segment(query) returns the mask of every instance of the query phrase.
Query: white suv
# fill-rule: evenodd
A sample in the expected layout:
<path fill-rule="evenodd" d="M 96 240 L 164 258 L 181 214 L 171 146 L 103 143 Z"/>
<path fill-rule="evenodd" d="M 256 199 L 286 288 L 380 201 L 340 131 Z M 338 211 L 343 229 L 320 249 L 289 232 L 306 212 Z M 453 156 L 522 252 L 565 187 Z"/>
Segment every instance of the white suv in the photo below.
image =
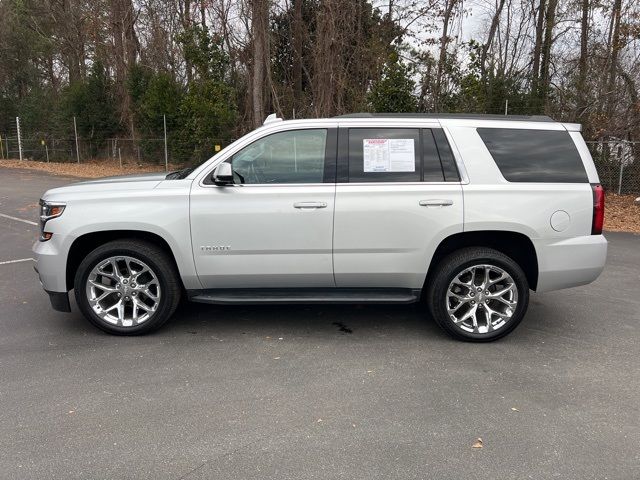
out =
<path fill-rule="evenodd" d="M 220 304 L 275 303 L 409 303 L 424 300 L 435 321 L 452 336 L 465 340 L 486 341 L 505 336 L 521 322 L 527 309 L 530 289 L 543 292 L 594 282 L 605 265 L 607 243 L 602 234 L 604 197 L 594 165 L 577 125 L 557 123 L 546 117 L 387 115 L 358 114 L 326 119 L 283 121 L 270 115 L 263 126 L 240 139 L 198 167 L 170 173 L 98 179 L 48 191 L 41 200 L 41 236 L 34 246 L 37 272 L 55 310 L 70 311 L 68 291 L 74 289 L 78 307 L 93 325 L 113 334 L 141 334 L 161 326 L 174 312 L 182 295 L 195 302 Z"/>

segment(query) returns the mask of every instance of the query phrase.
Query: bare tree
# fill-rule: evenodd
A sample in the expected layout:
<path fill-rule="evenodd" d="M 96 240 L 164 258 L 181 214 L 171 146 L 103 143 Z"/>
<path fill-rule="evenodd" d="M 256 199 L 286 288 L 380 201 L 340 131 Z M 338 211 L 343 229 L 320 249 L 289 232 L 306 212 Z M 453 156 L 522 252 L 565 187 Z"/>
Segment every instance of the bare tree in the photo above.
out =
<path fill-rule="evenodd" d="M 266 77 L 265 67 L 267 59 L 269 58 L 268 49 L 268 15 L 269 9 L 268 0 L 251 0 L 251 24 L 252 46 L 252 69 L 251 80 L 252 102 L 252 116 L 254 128 L 260 126 L 264 120 L 265 115 L 264 104 L 264 89 Z"/>

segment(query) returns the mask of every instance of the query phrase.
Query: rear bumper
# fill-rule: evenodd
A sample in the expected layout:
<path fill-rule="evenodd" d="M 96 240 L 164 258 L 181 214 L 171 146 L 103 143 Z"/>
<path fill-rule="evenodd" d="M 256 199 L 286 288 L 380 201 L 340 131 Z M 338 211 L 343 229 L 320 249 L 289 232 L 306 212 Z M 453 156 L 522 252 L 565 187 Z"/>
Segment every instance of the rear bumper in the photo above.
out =
<path fill-rule="evenodd" d="M 564 239 L 538 240 L 533 242 L 537 253 L 539 270 L 536 292 L 543 292 L 584 285 L 592 282 L 598 278 L 605 266 L 607 251 L 607 241 L 603 235 L 591 235 Z"/>

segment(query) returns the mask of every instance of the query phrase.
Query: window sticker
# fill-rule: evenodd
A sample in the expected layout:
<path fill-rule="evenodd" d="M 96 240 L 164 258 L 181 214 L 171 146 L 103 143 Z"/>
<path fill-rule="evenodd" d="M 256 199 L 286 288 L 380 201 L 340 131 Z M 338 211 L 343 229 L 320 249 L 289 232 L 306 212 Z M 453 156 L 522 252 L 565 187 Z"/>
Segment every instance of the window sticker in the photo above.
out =
<path fill-rule="evenodd" d="M 415 172 L 415 164 L 414 139 L 363 139 L 363 167 L 365 173 L 386 172 Z"/>

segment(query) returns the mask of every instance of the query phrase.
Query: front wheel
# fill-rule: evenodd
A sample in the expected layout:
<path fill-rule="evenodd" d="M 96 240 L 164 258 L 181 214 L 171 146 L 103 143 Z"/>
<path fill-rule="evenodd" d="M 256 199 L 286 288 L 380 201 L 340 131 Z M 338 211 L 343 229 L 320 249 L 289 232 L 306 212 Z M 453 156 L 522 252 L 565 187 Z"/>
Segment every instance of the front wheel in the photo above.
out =
<path fill-rule="evenodd" d="M 428 287 L 427 296 L 431 312 L 436 322 L 448 333 L 455 338 L 467 341 L 484 342 L 498 339 L 513 331 L 522 320 L 527 310 L 529 298 L 529 288 L 526 276 L 519 265 L 511 258 L 493 249 L 478 247 L 460 249 L 449 255 L 436 267 L 437 271 Z"/>
<path fill-rule="evenodd" d="M 95 326 L 111 334 L 124 335 L 133 335 L 147 333 L 160 327 L 173 313 L 178 305 L 181 291 L 177 272 L 173 263 L 164 251 L 152 243 L 136 240 L 117 240 L 105 244 L 90 252 L 79 266 L 75 276 L 74 286 L 76 301 L 84 316 Z"/>

